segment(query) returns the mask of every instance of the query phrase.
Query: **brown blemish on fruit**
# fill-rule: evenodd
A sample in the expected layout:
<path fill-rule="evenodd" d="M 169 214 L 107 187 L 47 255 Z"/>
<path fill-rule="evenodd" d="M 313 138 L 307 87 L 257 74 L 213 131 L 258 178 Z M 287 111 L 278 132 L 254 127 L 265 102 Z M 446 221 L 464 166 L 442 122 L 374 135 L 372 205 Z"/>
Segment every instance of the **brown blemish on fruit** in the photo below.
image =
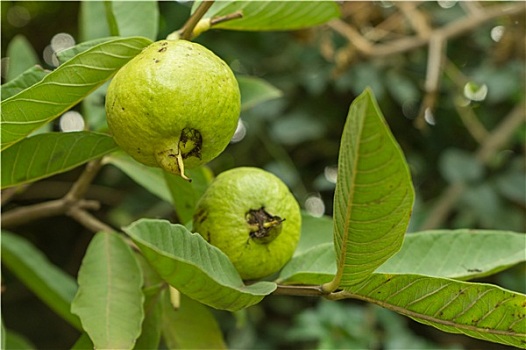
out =
<path fill-rule="evenodd" d="M 253 239 L 258 243 L 268 243 L 275 239 L 280 234 L 282 226 L 282 222 L 286 220 L 278 216 L 274 216 L 267 212 L 263 206 L 261 208 L 249 210 L 246 214 L 246 218 L 249 228 L 249 237 Z"/>
<path fill-rule="evenodd" d="M 201 224 L 208 218 L 208 214 L 206 210 L 202 208 L 198 210 L 197 210 L 194 215 L 194 221 L 199 223 Z"/>
<path fill-rule="evenodd" d="M 168 42 L 165 41 L 161 43 L 161 48 L 156 51 L 160 53 L 167 51 L 167 48 Z"/>

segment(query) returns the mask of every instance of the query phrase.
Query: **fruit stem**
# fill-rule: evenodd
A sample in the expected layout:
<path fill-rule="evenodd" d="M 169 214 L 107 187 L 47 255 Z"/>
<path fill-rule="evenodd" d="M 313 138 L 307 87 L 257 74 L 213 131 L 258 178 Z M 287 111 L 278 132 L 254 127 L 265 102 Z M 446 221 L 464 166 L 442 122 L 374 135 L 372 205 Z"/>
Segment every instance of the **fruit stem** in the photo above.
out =
<path fill-rule="evenodd" d="M 196 10 L 189 18 L 182 28 L 181 33 L 180 39 L 187 40 L 191 40 L 193 37 L 193 31 L 195 27 L 200 20 L 210 8 L 213 5 L 214 1 L 204 1 L 200 4 Z"/>
<path fill-rule="evenodd" d="M 187 177 L 184 172 L 184 163 L 182 153 L 180 150 L 176 157 L 176 159 L 180 174 L 181 177 L 189 182 L 193 181 L 190 179 L 192 178 Z"/>

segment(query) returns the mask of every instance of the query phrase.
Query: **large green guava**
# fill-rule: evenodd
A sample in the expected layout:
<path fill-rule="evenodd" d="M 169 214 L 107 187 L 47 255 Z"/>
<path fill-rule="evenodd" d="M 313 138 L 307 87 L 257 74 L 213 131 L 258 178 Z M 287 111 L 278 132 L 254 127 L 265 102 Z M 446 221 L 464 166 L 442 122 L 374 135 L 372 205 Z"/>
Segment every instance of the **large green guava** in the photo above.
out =
<path fill-rule="evenodd" d="M 211 244 L 217 247 L 227 255 L 244 280 L 258 279 L 272 274 L 280 270 L 291 258 L 297 246 L 300 237 L 301 217 L 299 205 L 286 185 L 277 176 L 258 168 L 242 167 L 225 171 L 217 176 L 200 199 L 197 205 L 193 220 L 193 229 L 200 234 Z"/>
<path fill-rule="evenodd" d="M 228 65 L 211 51 L 201 45 L 184 40 L 162 40 L 151 44 L 118 71 L 109 85 L 106 98 L 106 110 L 108 125 L 117 144 L 137 161 L 150 166 L 158 166 L 169 172 L 181 175 L 185 178 L 184 167 L 191 168 L 204 164 L 216 157 L 226 148 L 236 129 L 240 112 L 240 93 L 237 81 Z"/>

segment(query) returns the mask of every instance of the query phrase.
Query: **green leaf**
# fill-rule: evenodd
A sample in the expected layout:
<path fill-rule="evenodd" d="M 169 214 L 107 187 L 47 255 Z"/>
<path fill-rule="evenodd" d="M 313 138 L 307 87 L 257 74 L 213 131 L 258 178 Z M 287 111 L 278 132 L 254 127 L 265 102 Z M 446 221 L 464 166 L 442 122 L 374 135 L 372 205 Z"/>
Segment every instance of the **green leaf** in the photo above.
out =
<path fill-rule="evenodd" d="M 70 350 L 81 350 L 92 349 L 94 348 L 93 343 L 89 337 L 87 333 L 82 333 L 82 334 L 73 345 Z"/>
<path fill-rule="evenodd" d="M 254 77 L 242 76 L 236 76 L 239 86 L 241 94 L 241 102 L 242 110 L 246 110 L 251 108 L 260 103 L 273 99 L 277 98 L 282 96 L 282 92 L 264 80 L 259 78 Z"/>
<path fill-rule="evenodd" d="M 243 14 L 243 18 L 222 22 L 212 27 L 231 30 L 256 31 L 289 30 L 295 30 L 320 25 L 340 16 L 339 6 L 334 2 L 288 1 L 267 1 L 263 2 L 251 1 L 230 1 L 226 2 L 216 2 L 206 14 L 207 18 L 219 17 L 231 14 L 240 10 Z"/>
<path fill-rule="evenodd" d="M 138 162 L 124 152 L 115 152 L 106 158 L 105 162 L 113 165 L 122 171 L 138 184 L 142 186 L 150 192 L 166 202 L 171 202 L 170 192 L 164 179 L 163 171 L 159 168 L 149 167 Z"/>
<path fill-rule="evenodd" d="M 107 80 L 123 65 L 136 55 L 146 46 L 152 42 L 148 39 L 139 37 L 112 40 L 93 47 L 76 56 L 49 74 L 41 81 L 29 88 L 1 102 L 1 134 L 2 150 L 13 145 L 41 126 L 54 119 L 69 109 L 80 101 L 87 95 Z"/>
<path fill-rule="evenodd" d="M 157 349 L 161 338 L 161 320 L 164 313 L 161 301 L 166 288 L 163 289 L 162 286 L 155 286 L 144 290 L 145 299 L 144 304 L 144 320 L 142 324 L 142 330 L 140 335 L 135 344 L 134 349 Z"/>
<path fill-rule="evenodd" d="M 106 15 L 105 2 L 101 1 L 80 1 L 79 22 L 79 31 L 80 41 L 83 42 L 110 36 L 110 32 L 108 24 L 106 20 Z"/>
<path fill-rule="evenodd" d="M 226 255 L 217 248 L 206 242 L 199 234 L 189 232 L 184 226 L 171 224 L 167 221 L 161 220 L 142 219 L 123 229 L 134 241 L 139 247 L 146 258 L 163 279 L 183 293 L 191 296 L 195 300 L 218 309 L 234 311 L 253 305 L 261 301 L 263 297 L 273 292 L 276 286 L 273 282 L 259 282 L 249 285 L 244 285 L 238 273 Z"/>
<path fill-rule="evenodd" d="M 313 247 L 295 255 L 284 267 L 280 272 L 277 283 L 282 284 L 295 284 L 318 285 L 330 282 L 334 277 L 336 273 L 336 258 L 334 250 L 334 245 L 331 241 Z"/>
<path fill-rule="evenodd" d="M 526 245 L 526 234 L 503 231 L 493 231 L 460 229 L 451 231 L 447 230 L 438 230 L 407 234 L 401 249 L 375 271 L 379 273 L 406 274 L 416 274 L 435 277 L 451 278 L 463 280 L 489 276 L 526 260 L 524 249 Z M 294 256 L 288 264 L 282 270 L 278 279 L 279 283 L 321 284 L 327 282 L 328 277 L 333 277 L 336 271 L 334 263 L 335 255 L 332 243 L 325 243 L 313 247 Z"/>
<path fill-rule="evenodd" d="M 78 274 L 79 289 L 72 304 L 71 311 L 79 316 L 83 328 L 90 337 L 96 349 L 132 349 L 141 331 L 141 324 L 144 318 L 143 305 L 144 297 L 141 288 L 143 282 L 141 270 L 131 250 L 122 237 L 114 233 L 99 232 L 95 235 L 88 247 Z"/>
<path fill-rule="evenodd" d="M 78 329 L 80 329 L 80 323 L 78 318 L 70 312 L 70 305 L 76 292 L 77 286 L 73 278 L 57 267 L 49 262 L 45 255 L 24 238 L 4 230 L 1 230 L 1 255 L 2 263 L 25 285 L 47 305 L 65 320 Z"/>
<path fill-rule="evenodd" d="M 180 306 L 178 309 L 174 309 L 170 303 L 168 297 L 164 298 L 163 308 L 163 317 L 162 324 L 164 341 L 168 349 L 226 349 L 221 330 L 214 316 L 208 308 L 202 304 L 182 294 Z"/>
<path fill-rule="evenodd" d="M 115 16 L 113 11 L 112 2 L 111 0 L 107 1 L 104 1 L 105 13 L 106 17 L 106 21 L 108 24 L 109 29 L 111 37 L 112 36 L 120 36 L 119 29 Z"/>
<path fill-rule="evenodd" d="M 29 340 L 20 334 L 17 333 L 11 330 L 7 330 L 6 334 L 5 335 L 5 340 L 3 339 L 1 340 L 5 341 L 5 345 L 6 346 L 1 349 L 11 350 L 11 349 L 15 350 L 21 349 L 28 350 L 37 349 Z"/>
<path fill-rule="evenodd" d="M 165 172 L 164 173 L 165 179 L 171 194 L 172 202 L 174 205 L 175 210 L 180 223 L 185 224 L 191 221 L 198 201 L 214 177 L 210 169 L 205 166 L 194 169 L 187 169 L 186 172 L 188 176 L 193 180 L 189 182 L 180 176 Z"/>
<path fill-rule="evenodd" d="M 88 41 L 83 42 L 72 47 L 58 51 L 56 54 L 58 59 L 61 64 L 65 62 L 79 54 L 93 47 L 106 42 L 113 40 L 118 39 L 117 37 L 105 37 L 103 38 L 99 38 Z"/>
<path fill-rule="evenodd" d="M 1 349 L 6 349 L 6 331 L 4 325 L 3 319 L 0 316 L 0 323 L 1 321 L 0 327 L 1 327 L 0 331 L 1 331 L 0 337 L 0 341 Z"/>
<path fill-rule="evenodd" d="M 340 285 L 352 285 L 364 280 L 385 261 L 400 249 L 409 220 L 414 198 L 414 192 L 408 167 L 398 144 L 389 130 L 371 91 L 367 89 L 352 104 L 344 127 L 339 156 L 338 173 L 334 205 L 334 243 L 337 259 L 337 273 L 334 280 L 327 286 L 327 290 L 334 290 Z"/>
<path fill-rule="evenodd" d="M 373 303 L 407 316 L 421 323 L 430 325 L 446 332 L 463 334 L 479 339 L 523 348 L 526 347 L 526 295 L 506 290 L 490 284 L 474 283 L 438 278 L 415 275 L 400 275 L 374 274 L 369 278 L 354 286 L 344 286 L 343 291 L 332 294 L 331 299 L 354 298 Z"/>
<path fill-rule="evenodd" d="M 119 35 L 123 37 L 142 36 L 156 41 L 159 21 L 159 11 L 157 1 L 149 0 L 147 1 L 130 1 L 132 2 L 114 1 L 111 2 L 112 10 L 114 16 L 118 27 Z"/>
<path fill-rule="evenodd" d="M 19 34 L 14 37 L 9 44 L 7 48 L 7 56 L 9 59 L 6 81 L 10 81 L 16 77 L 21 74 L 29 68 L 39 63 L 38 57 L 35 51 L 28 40 L 24 36 Z"/>
<path fill-rule="evenodd" d="M 503 231 L 494 231 L 461 229 L 451 231 L 445 230 L 426 231 L 407 235 L 401 250 L 382 265 L 376 272 L 398 274 L 406 273 L 460 279 L 472 279 L 494 274 L 518 263 L 526 261 L 525 249 L 526 245 L 526 234 Z"/>
<path fill-rule="evenodd" d="M 332 218 L 327 216 L 319 217 L 315 217 L 305 212 L 302 212 L 302 220 L 300 240 L 294 254 L 298 255 L 309 249 L 325 243 L 329 243 L 333 244 L 333 226 L 334 224 Z"/>
<path fill-rule="evenodd" d="M 42 80 L 49 72 L 42 68 L 41 66 L 36 65 L 31 67 L 15 78 L 6 83 L 1 85 L 1 99 L 2 101 L 12 96 Z"/>
<path fill-rule="evenodd" d="M 37 180 L 72 169 L 93 159 L 98 158 L 118 148 L 111 136 L 90 132 L 75 132 L 63 133 L 55 132 L 36 135 L 25 139 L 2 152 L 2 162 L 1 187 L 5 188 Z"/>
<path fill-rule="evenodd" d="M 174 205 L 175 210 L 180 222 L 185 224 L 191 221 L 196 203 L 206 189 L 213 177 L 211 172 L 207 167 L 202 167 L 186 170 L 188 176 L 192 179 L 191 183 L 183 179 L 179 176 L 168 173 L 159 168 L 151 167 L 142 164 L 136 161 L 124 152 L 116 152 L 107 157 L 106 161 L 118 168 L 126 174 L 137 183 L 161 199 Z"/>
<path fill-rule="evenodd" d="M 161 338 L 161 332 L 163 309 L 163 305 L 164 295 L 168 288 L 166 284 L 153 269 L 142 255 L 137 251 L 134 255 L 141 268 L 144 282 L 143 287 L 143 292 L 145 296 L 145 300 L 143 306 L 145 316 L 143 321 L 141 334 L 137 340 L 134 349 L 157 349 Z"/>

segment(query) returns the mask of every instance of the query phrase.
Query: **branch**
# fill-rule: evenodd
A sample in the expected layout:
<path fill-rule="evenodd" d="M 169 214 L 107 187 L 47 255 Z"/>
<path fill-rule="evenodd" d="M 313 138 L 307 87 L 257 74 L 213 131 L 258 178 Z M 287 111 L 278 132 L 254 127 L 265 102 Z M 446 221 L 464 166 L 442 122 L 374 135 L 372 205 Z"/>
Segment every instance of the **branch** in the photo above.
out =
<path fill-rule="evenodd" d="M 115 230 L 101 221 L 96 218 L 91 214 L 85 210 L 80 208 L 80 207 L 76 206 L 66 213 L 91 231 L 96 233 L 97 232 L 115 232 Z"/>
<path fill-rule="evenodd" d="M 88 162 L 84 171 L 71 188 L 69 192 L 65 195 L 64 199 L 67 201 L 75 201 L 85 196 L 86 193 L 91 183 L 99 171 L 102 166 L 102 158 L 100 158 L 95 160 Z"/>
<path fill-rule="evenodd" d="M 421 36 L 417 36 L 407 37 L 379 44 L 373 44 L 362 36 L 358 31 L 348 24 L 340 20 L 337 20 L 329 23 L 330 27 L 348 39 L 364 55 L 372 57 L 381 57 L 401 53 L 426 45 L 433 35 L 441 36 L 443 40 L 447 40 L 476 28 L 482 24 L 489 21 L 502 16 L 518 14 L 525 11 L 526 7 L 523 3 L 508 5 L 496 5 L 491 7 L 485 8 L 484 12 L 475 16 L 464 17 L 450 23 L 440 28 L 432 30 L 427 37 Z"/>
<path fill-rule="evenodd" d="M 483 142 L 476 153 L 475 158 L 483 164 L 487 164 L 496 153 L 507 143 L 509 139 L 520 125 L 526 121 L 526 114 L 525 110 L 526 106 L 523 102 L 515 107 L 498 126 Z M 432 210 L 429 212 L 425 221 L 420 228 L 422 230 L 437 228 L 444 222 L 454 206 L 466 188 L 466 185 L 462 183 L 451 183 L 443 193 L 436 203 Z"/>
<path fill-rule="evenodd" d="M 283 295 L 306 296 L 323 296 L 327 294 L 322 289 L 322 287 L 318 285 L 314 286 L 305 286 L 283 285 L 278 285 L 276 290 L 271 294 L 276 295 Z"/>
<path fill-rule="evenodd" d="M 13 227 L 47 217 L 62 215 L 69 215 L 83 225 L 94 232 L 105 231 L 110 232 L 114 231 L 113 229 L 91 215 L 87 210 L 98 210 L 101 204 L 97 201 L 83 199 L 91 183 L 102 166 L 101 158 L 88 163 L 84 171 L 72 186 L 68 193 L 62 198 L 32 205 L 16 208 L 2 214 L 2 223 L 3 227 Z"/>

